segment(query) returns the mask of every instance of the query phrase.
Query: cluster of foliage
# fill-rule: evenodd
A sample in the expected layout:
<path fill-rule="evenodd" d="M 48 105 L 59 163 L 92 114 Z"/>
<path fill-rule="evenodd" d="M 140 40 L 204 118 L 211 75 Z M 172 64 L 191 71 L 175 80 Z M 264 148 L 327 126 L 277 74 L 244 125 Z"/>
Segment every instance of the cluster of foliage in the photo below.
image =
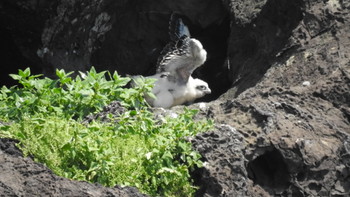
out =
<path fill-rule="evenodd" d="M 31 75 L 29 67 L 26 70 L 19 70 L 18 75 L 14 74 L 9 75 L 14 79 L 23 87 L 14 86 L 10 88 L 3 86 L 0 93 L 0 116 L 12 119 L 20 119 L 23 115 L 46 114 L 55 115 L 66 118 L 80 119 L 93 112 L 99 111 L 111 101 L 116 100 L 120 100 L 124 106 L 130 107 L 133 106 L 138 108 L 145 105 L 143 94 L 149 94 L 153 82 L 150 80 L 144 80 L 144 83 L 140 83 L 133 89 L 129 89 L 123 88 L 131 79 L 120 77 L 116 72 L 112 75 L 108 72 L 103 72 L 97 73 L 93 67 L 87 74 L 80 72 L 80 76 L 73 78 L 69 76 L 73 73 L 67 73 L 63 70 L 57 70 L 56 73 L 58 79 L 54 80 L 49 78 L 40 78 L 42 75 Z M 109 79 L 105 78 L 107 74 Z"/>
<path fill-rule="evenodd" d="M 192 149 L 186 137 L 194 135 L 211 127 L 211 122 L 205 121 L 193 121 L 193 116 L 198 112 L 194 110 L 186 110 L 176 118 L 168 117 L 161 121 L 155 119 L 152 113 L 148 111 L 144 95 L 149 94 L 153 84 L 152 80 L 141 79 L 134 88 L 123 88 L 131 79 L 120 77 L 117 73 L 97 72 L 93 69 L 74 78 L 70 77 L 71 73 L 66 73 L 62 70 L 56 70 L 57 79 L 44 78 L 39 75 L 31 75 L 29 69 L 19 71 L 18 75 L 10 75 L 22 86 L 2 87 L 0 94 L 0 119 L 10 124 L 0 124 L 0 137 L 6 137 L 18 139 L 23 152 L 34 156 L 37 161 L 45 164 L 58 175 L 73 179 L 100 183 L 107 186 L 122 185 L 136 186 L 142 192 L 155 196 L 187 196 L 192 194 L 196 191 L 190 180 L 190 170 L 196 167 L 201 167 L 200 155 Z M 83 124 L 82 120 L 86 115 L 98 112 L 113 100 L 118 100 L 128 111 L 108 123 L 97 120 Z"/>

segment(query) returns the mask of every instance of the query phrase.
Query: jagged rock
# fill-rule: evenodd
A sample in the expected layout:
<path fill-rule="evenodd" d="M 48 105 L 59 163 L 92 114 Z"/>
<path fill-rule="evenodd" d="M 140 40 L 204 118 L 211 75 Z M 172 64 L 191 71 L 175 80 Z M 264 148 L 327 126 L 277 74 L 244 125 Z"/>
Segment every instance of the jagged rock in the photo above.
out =
<path fill-rule="evenodd" d="M 227 196 L 247 196 L 249 192 L 247 187 L 249 180 L 247 177 L 247 171 L 245 167 L 246 160 L 243 153 L 245 146 L 243 139 L 243 135 L 236 131 L 235 129 L 228 125 L 219 125 L 215 130 L 197 135 L 192 141 L 194 149 L 200 153 L 204 162 L 204 167 L 193 174 L 200 176 L 197 180 L 197 184 L 201 185 L 201 189 L 197 192 L 196 196 L 216 196 L 220 195 Z"/>
<path fill-rule="evenodd" d="M 210 109 L 202 113 L 204 118 L 208 113 L 218 123 L 230 125 L 243 135 L 243 143 L 235 146 L 241 148 L 245 163 L 241 180 L 249 180 L 243 190 L 237 189 L 235 184 L 231 183 L 233 173 L 223 174 L 221 169 L 226 168 L 226 163 L 210 159 L 213 172 L 209 173 L 195 174 L 198 180 L 207 180 L 214 179 L 213 184 L 219 189 L 213 192 L 206 182 L 200 182 L 201 189 L 201 196 L 225 196 L 225 193 L 241 196 L 346 196 L 350 194 L 349 158 L 350 122 L 349 115 L 350 61 L 345 51 L 350 50 L 349 39 L 349 6 L 337 1 L 306 3 L 301 1 L 295 5 L 304 5 L 296 10 L 303 10 L 294 20 L 294 25 L 290 26 L 287 32 L 282 32 L 286 39 L 282 42 L 276 37 L 276 43 L 287 48 L 277 50 L 273 53 L 273 46 L 268 50 L 256 50 L 245 64 L 238 66 L 248 70 L 244 71 L 235 70 L 242 78 L 229 91 L 216 101 L 209 104 Z M 204 159 L 220 155 L 224 158 L 235 159 L 240 151 L 232 152 L 219 142 L 200 138 L 195 140 L 194 146 L 205 143 L 207 148 L 199 151 L 204 155 Z M 254 54 L 258 54 L 260 59 L 264 52 L 268 56 L 270 63 L 266 62 L 263 67 L 267 66 L 268 70 L 260 73 L 261 77 L 251 80 L 247 78 L 256 76 L 250 67 L 259 68 L 254 63 L 263 63 L 254 61 Z M 226 134 L 218 129 L 217 135 L 223 138 Z M 257 16 L 256 22 L 264 20 L 258 17 L 264 17 L 262 13 Z M 268 1 L 264 9 L 269 7 L 274 1 Z M 246 89 L 252 81 L 256 81 L 253 87 Z M 256 39 L 268 41 L 265 36 L 270 34 Z M 310 81 L 308 87 L 302 84 L 306 81 Z M 242 42 L 233 36 L 234 42 Z M 251 193 L 238 193 L 247 190 Z M 287 16 L 296 16 L 297 12 Z M 227 190 L 229 184 L 232 190 Z M 248 72 L 248 77 L 243 75 Z M 213 154 L 213 146 L 216 150 Z"/>

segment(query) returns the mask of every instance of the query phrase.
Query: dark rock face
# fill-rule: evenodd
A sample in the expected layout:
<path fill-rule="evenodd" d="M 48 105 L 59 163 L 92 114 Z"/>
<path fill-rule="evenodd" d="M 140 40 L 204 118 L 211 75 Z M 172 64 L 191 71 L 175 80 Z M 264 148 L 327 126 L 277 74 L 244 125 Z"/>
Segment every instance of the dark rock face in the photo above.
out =
<path fill-rule="evenodd" d="M 89 196 L 93 197 L 98 196 L 112 196 L 133 197 L 137 196 L 141 197 L 145 195 L 139 193 L 136 189 L 128 187 L 122 188 L 123 187 L 107 188 L 100 185 L 84 182 L 74 181 L 54 175 L 48 168 L 41 164 L 35 162 L 30 158 L 23 158 L 21 151 L 16 148 L 14 140 L 0 139 L 0 168 L 1 172 L 0 187 L 0 192 L 1 196 Z"/>
<path fill-rule="evenodd" d="M 349 147 L 350 133 L 349 115 L 350 61 L 346 51 L 350 51 L 349 38 L 349 4 L 335 1 L 306 3 L 294 1 L 294 12 L 288 16 L 293 18 L 286 21 L 294 24 L 278 23 L 279 20 L 285 20 L 281 16 L 274 19 L 273 26 L 261 27 L 272 30 L 279 28 L 284 39 L 277 38 L 273 41 L 271 35 L 264 35 L 259 43 L 263 40 L 275 43 L 252 47 L 256 49 L 245 63 L 236 67 L 236 74 L 242 76 L 236 83 L 234 87 L 216 101 L 208 104 L 209 108 L 200 114 L 205 116 L 209 114 L 216 122 L 228 125 L 237 130 L 243 137 L 229 137 L 226 131 L 221 127 L 209 134 L 203 134 L 194 140 L 194 146 L 203 156 L 205 161 L 209 160 L 209 167 L 196 174 L 202 189 L 198 196 L 348 196 L 350 192 L 350 183 L 349 164 L 350 151 Z M 274 9 L 282 12 L 284 5 L 280 5 L 279 1 L 268 1 L 257 18 L 240 25 L 248 26 L 266 20 L 264 10 L 273 8 L 272 4 L 278 7 Z M 231 58 L 232 62 L 238 57 L 242 57 L 243 52 L 238 50 Z M 243 42 L 232 35 L 230 42 Z M 249 34 L 254 34 L 265 30 L 253 31 Z M 234 145 L 233 139 L 238 139 L 239 143 Z M 245 89 L 255 83 L 251 89 Z M 260 61 L 263 56 L 266 62 Z M 261 72 L 266 68 L 268 72 Z M 245 47 L 251 48 L 248 43 Z M 242 170 L 237 172 L 236 167 Z M 243 177 L 238 180 L 236 176 Z M 252 39 L 247 35 L 248 40 Z"/>
<path fill-rule="evenodd" d="M 243 135 L 238 132 L 232 127 L 228 125 L 219 125 L 216 131 L 209 132 L 198 135 L 192 142 L 194 147 L 203 157 L 205 163 L 205 167 L 194 173 L 201 178 L 197 179 L 197 184 L 202 185 L 201 189 L 197 192 L 197 196 L 214 196 L 218 195 L 231 196 L 245 196 L 248 192 L 246 187 L 249 181 L 245 167 L 246 160 L 243 153 Z"/>
<path fill-rule="evenodd" d="M 45 22 L 49 15 L 48 13 L 53 12 L 49 8 L 54 5 L 50 1 L 22 0 L 16 1 L 0 1 L 0 38 L 1 42 L 0 49 L 1 66 L 2 70 L 0 73 L 1 80 L 1 84 L 13 85 L 14 83 L 7 74 L 16 73 L 18 69 L 22 69 L 27 67 L 31 67 L 32 71 L 38 72 L 42 72 L 42 67 L 45 66 L 37 55 L 36 53 L 37 49 L 41 47 L 41 40 L 40 42 L 41 35 Z"/>
<path fill-rule="evenodd" d="M 350 94 L 350 2 L 339 0 L 317 1 L 295 0 L 222 0 L 140 1 L 82 0 L 68 1 L 2 0 L 0 4 L 0 40 L 10 46 L 1 46 L 1 57 L 6 67 L 1 75 L 13 72 L 15 64 L 29 66 L 50 76 L 56 67 L 70 70 L 87 70 L 92 64 L 99 70 L 116 70 L 121 74 L 138 74 L 149 75 L 155 72 L 155 63 L 159 53 L 168 40 L 168 20 L 171 13 L 175 11 L 182 15 L 193 36 L 201 41 L 208 52 L 208 60 L 194 75 L 209 83 L 214 94 L 202 100 L 210 101 L 198 116 L 214 118 L 217 126 L 213 131 L 201 134 L 192 140 L 194 148 L 202 154 L 207 166 L 194 172 L 193 176 L 200 189 L 196 196 L 350 196 Z M 11 169 L 14 163 L 29 162 L 20 157 L 20 153 L 6 143 L 0 147 L 9 151 L 0 155 L 10 163 L 2 162 Z M 0 185 L 9 195 L 18 190 L 5 189 L 14 183 L 9 181 Z M 44 181 L 51 183 L 48 176 L 55 180 L 64 180 L 49 173 Z M 120 112 L 118 107 L 110 106 L 107 110 Z M 79 182 L 70 182 L 70 187 L 78 187 Z M 36 181 L 41 178 L 34 173 Z M 192 108 L 200 108 L 196 103 Z M 171 110 L 181 110 L 181 106 Z"/>
<path fill-rule="evenodd" d="M 253 12 L 251 15 L 255 16 L 252 20 L 250 15 L 243 18 L 250 21 L 238 21 L 243 23 L 232 23 L 233 27 L 231 31 L 229 43 L 228 63 L 229 71 L 226 73 L 231 77 L 231 81 L 235 88 L 231 90 L 235 96 L 239 95 L 243 91 L 250 87 L 255 86 L 265 74 L 266 70 L 270 68 L 272 63 L 276 61 L 278 56 L 286 50 L 293 47 L 295 44 L 288 41 L 291 36 L 292 32 L 302 19 L 303 2 L 299 0 L 293 1 L 281 0 L 283 1 L 268 1 L 261 6 L 261 2 L 246 5 L 242 3 L 237 7 L 246 10 L 250 10 L 246 14 Z M 259 14 L 253 13 L 259 10 Z M 252 8 L 252 6 L 257 6 L 257 8 Z M 242 10 L 236 11 L 233 12 L 239 12 Z"/>

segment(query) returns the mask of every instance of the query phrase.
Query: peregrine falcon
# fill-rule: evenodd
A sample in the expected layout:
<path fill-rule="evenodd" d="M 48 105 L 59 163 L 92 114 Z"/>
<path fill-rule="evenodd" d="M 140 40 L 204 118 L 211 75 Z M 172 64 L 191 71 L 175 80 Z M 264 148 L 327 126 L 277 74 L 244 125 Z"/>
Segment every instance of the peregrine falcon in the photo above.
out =
<path fill-rule="evenodd" d="M 169 108 L 176 105 L 180 105 L 186 103 L 190 103 L 199 98 L 211 93 L 211 91 L 207 83 L 200 79 L 189 77 L 188 82 L 184 84 L 178 83 L 174 81 L 174 77 L 168 72 L 162 72 L 148 77 L 156 79 L 152 92 L 156 98 L 146 97 L 146 100 L 151 106 L 156 107 Z"/>
<path fill-rule="evenodd" d="M 170 42 L 165 46 L 161 53 L 157 63 L 157 72 L 154 76 L 148 76 L 156 79 L 152 92 L 156 97 L 155 99 L 151 98 L 145 98 L 152 107 L 159 107 L 168 108 L 177 105 L 192 102 L 196 99 L 211 93 L 211 91 L 207 83 L 200 79 L 194 79 L 191 75 L 195 69 L 201 66 L 206 60 L 207 53 L 199 40 L 190 37 L 190 34 L 188 28 L 176 14 L 172 14 L 171 17 L 169 27 Z"/>

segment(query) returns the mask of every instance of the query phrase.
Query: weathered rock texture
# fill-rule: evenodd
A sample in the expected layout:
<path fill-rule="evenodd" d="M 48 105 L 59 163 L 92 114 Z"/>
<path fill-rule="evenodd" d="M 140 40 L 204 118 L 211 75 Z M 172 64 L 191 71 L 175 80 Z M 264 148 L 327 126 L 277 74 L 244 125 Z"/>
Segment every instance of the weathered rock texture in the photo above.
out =
<path fill-rule="evenodd" d="M 341 196 L 350 196 L 350 186 L 350 110 L 350 59 L 348 53 L 350 47 L 349 4 L 336 1 L 306 3 L 301 1 L 267 1 L 255 19 L 231 21 L 239 28 L 249 29 L 242 39 L 237 39 L 236 34 L 241 34 L 240 30 L 232 31 L 229 42 L 241 44 L 241 49 L 230 50 L 229 59 L 238 78 L 233 88 L 216 101 L 208 104 L 208 108 L 200 114 L 214 118 L 216 122 L 230 126 L 221 127 L 213 132 L 200 135 L 194 141 L 194 146 L 203 156 L 208 163 L 207 167 L 196 174 L 202 187 L 197 196 Z M 246 61 L 234 61 L 245 57 Z M 230 43 L 229 47 L 237 47 Z M 237 135 L 237 130 L 241 135 Z"/>
<path fill-rule="evenodd" d="M 199 117 L 213 117 L 217 126 L 213 131 L 201 134 L 192 140 L 194 148 L 200 152 L 207 165 L 192 174 L 200 189 L 197 196 L 350 196 L 350 18 L 350 2 L 339 0 L 292 1 L 284 0 L 217 0 L 145 1 L 78 0 L 70 1 L 2 0 L 0 4 L 0 28 L 2 46 L 0 55 L 5 72 L 1 72 L 1 77 L 9 72 L 14 72 L 14 65 L 29 66 L 50 76 L 56 67 L 70 70 L 87 70 L 92 64 L 99 70 L 116 70 L 122 74 L 153 74 L 158 53 L 168 41 L 168 20 L 171 13 L 176 12 L 183 16 L 193 36 L 200 40 L 208 52 L 208 59 L 204 66 L 196 71 L 195 75 L 207 81 L 213 91 L 212 95 L 202 100 L 211 102 L 202 107 Z M 28 162 L 26 158 L 16 157 L 16 162 Z M 5 190 L 12 183 L 8 182 L 0 187 Z M 70 182 L 74 188 L 80 182 Z M 2 157 L 13 157 L 3 152 Z M 173 112 L 183 107 L 173 107 Z M 196 103 L 190 107 L 200 108 Z"/>

